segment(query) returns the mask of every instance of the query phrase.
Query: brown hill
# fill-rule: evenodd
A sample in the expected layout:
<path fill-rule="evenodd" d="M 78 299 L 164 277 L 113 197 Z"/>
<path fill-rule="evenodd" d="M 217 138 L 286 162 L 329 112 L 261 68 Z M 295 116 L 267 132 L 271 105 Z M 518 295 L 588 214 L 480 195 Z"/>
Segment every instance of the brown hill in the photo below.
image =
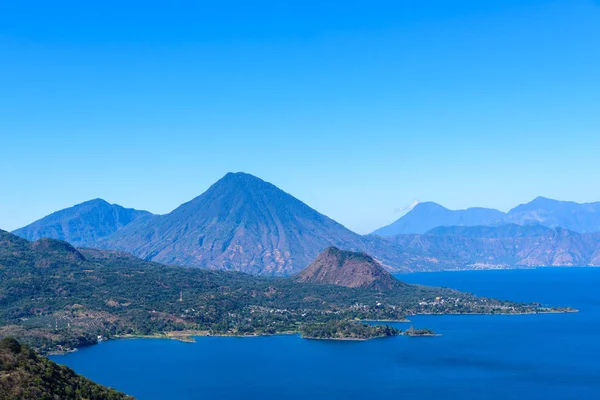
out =
<path fill-rule="evenodd" d="M 401 282 L 392 277 L 380 264 L 367 254 L 341 250 L 335 247 L 330 247 L 325 250 L 305 269 L 295 277 L 295 282 L 322 284 L 330 284 L 353 288 L 367 288 L 385 290 L 393 288 L 401 284 Z"/>

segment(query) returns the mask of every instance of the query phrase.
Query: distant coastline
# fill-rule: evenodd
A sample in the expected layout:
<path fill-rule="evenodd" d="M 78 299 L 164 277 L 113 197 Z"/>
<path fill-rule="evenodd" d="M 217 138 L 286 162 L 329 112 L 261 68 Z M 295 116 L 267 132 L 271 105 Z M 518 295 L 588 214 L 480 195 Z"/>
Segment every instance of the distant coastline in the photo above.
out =
<path fill-rule="evenodd" d="M 394 276 L 404 276 L 413 274 L 426 273 L 455 272 L 472 272 L 501 271 L 524 270 L 553 269 L 577 269 L 600 268 L 600 265 L 574 265 L 570 266 L 566 265 L 560 266 L 557 265 L 553 266 L 530 266 L 508 265 L 507 266 L 497 267 L 476 268 L 472 268 L 472 266 L 467 266 L 470 268 L 448 268 L 411 271 L 393 271 L 390 273 Z"/>

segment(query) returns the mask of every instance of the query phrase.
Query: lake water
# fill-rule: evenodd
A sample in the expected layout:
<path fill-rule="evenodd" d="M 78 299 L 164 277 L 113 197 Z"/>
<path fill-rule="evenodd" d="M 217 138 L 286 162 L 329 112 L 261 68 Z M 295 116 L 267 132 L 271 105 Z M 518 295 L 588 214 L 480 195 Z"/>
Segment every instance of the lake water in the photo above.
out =
<path fill-rule="evenodd" d="M 51 358 L 102 384 L 116 388 L 142 400 L 163 399 L 378 399 L 382 398 L 447 399 L 541 399 L 599 399 L 600 393 L 600 268 L 550 268 L 530 270 L 423 273 L 398 276 L 407 282 L 450 287 L 486 296 L 519 301 L 539 301 L 549 305 L 571 306 L 580 309 L 581 313 L 513 316 L 421 316 L 410 318 L 415 327 L 432 328 L 444 336 L 427 338 L 398 337 L 361 342 L 340 342 L 305 340 L 295 336 L 240 338 L 210 337 L 197 338 L 196 344 L 164 340 L 123 340 L 106 342 L 68 355 Z M 394 324 L 405 329 L 407 324 Z"/>

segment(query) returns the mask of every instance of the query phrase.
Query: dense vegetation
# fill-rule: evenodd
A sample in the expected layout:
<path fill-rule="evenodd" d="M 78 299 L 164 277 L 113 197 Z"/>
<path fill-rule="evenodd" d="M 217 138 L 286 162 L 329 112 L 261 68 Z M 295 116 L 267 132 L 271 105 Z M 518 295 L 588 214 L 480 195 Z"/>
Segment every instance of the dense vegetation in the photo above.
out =
<path fill-rule="evenodd" d="M 392 290 L 376 290 L 294 282 L 290 279 L 259 278 L 240 273 L 211 271 L 168 266 L 144 261 L 123 253 L 74 248 L 65 242 L 43 239 L 32 243 L 0 230 L 0 337 L 12 336 L 42 351 L 62 351 L 95 343 L 99 335 L 109 338 L 119 335 L 155 335 L 173 331 L 192 331 L 196 334 L 247 335 L 299 332 L 304 325 L 326 323 L 331 321 L 372 320 L 402 320 L 405 315 L 425 313 L 517 313 L 538 311 L 537 307 L 481 298 L 447 289 L 402 284 Z"/>
<path fill-rule="evenodd" d="M 385 325 L 369 325 L 362 323 L 347 321 L 328 321 L 330 322 L 316 324 L 312 323 L 303 325 L 299 330 L 303 338 L 326 339 L 333 339 L 360 340 L 373 338 L 394 336 L 401 333 L 398 329 Z"/>
<path fill-rule="evenodd" d="M 433 330 L 425 328 L 426 329 L 416 329 L 412 326 L 404 332 L 405 335 L 410 336 L 433 336 L 436 334 Z"/>
<path fill-rule="evenodd" d="M 45 358 L 38 356 L 35 351 L 12 338 L 5 338 L 0 341 L 0 400 L 78 400 L 82 399 L 95 400 L 111 400 L 132 399 L 132 398 L 116 391 L 99 385 L 83 377 L 76 374 L 70 369 L 64 366 L 60 366 Z"/>

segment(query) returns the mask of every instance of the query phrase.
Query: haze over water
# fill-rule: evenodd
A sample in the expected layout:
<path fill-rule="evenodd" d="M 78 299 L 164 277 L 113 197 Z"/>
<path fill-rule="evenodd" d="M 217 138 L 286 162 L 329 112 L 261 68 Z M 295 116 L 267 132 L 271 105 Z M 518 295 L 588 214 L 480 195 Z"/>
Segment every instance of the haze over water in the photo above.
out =
<path fill-rule="evenodd" d="M 595 290 L 600 284 L 600 269 L 584 268 L 549 268 L 531 270 L 447 272 L 400 275 L 407 282 L 450 287 L 486 296 L 519 301 L 537 301 L 551 305 L 577 307 L 581 313 L 510 316 L 421 316 L 410 318 L 416 327 L 432 328 L 444 336 L 431 338 L 399 337 L 361 342 L 341 342 L 304 340 L 296 336 L 241 338 L 210 337 L 200 338 L 193 344 L 164 340 L 123 340 L 107 342 L 53 359 L 100 383 L 117 388 L 142 400 L 161 399 L 235 399 L 243 398 L 290 399 L 310 398 L 314 400 L 337 398 L 362 399 L 409 397 L 423 399 L 594 399 L 600 391 L 600 346 L 597 336 L 600 325 L 600 294 Z M 408 324 L 395 324 L 405 329 Z"/>

